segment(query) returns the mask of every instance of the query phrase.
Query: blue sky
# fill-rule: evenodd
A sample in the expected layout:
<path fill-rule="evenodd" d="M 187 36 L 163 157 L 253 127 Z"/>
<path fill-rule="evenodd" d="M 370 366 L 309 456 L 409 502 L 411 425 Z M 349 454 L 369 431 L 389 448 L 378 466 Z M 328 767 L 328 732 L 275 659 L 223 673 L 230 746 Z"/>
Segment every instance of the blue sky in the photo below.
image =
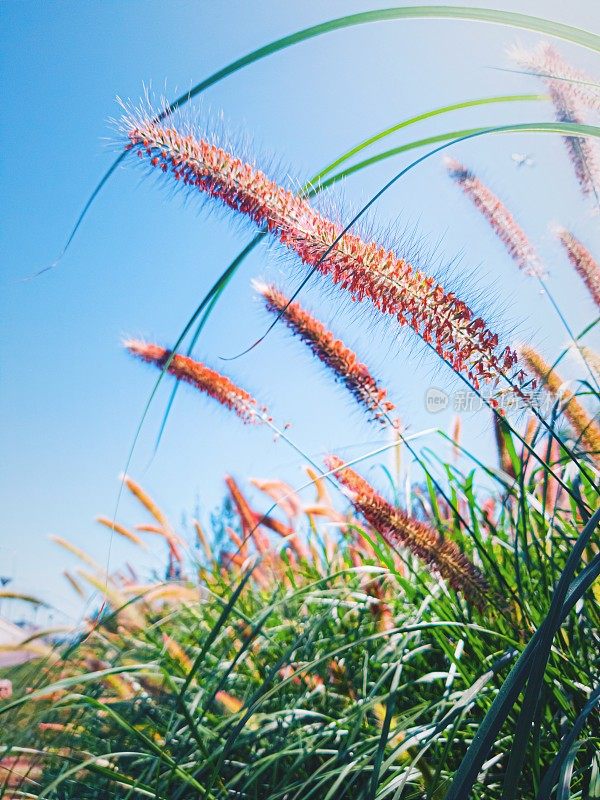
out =
<path fill-rule="evenodd" d="M 171 344 L 202 295 L 252 235 L 251 229 L 171 196 L 129 164 L 118 171 L 99 197 L 66 256 L 56 268 L 29 282 L 20 280 L 54 260 L 93 186 L 115 157 L 107 119 L 118 112 L 114 96 L 138 99 L 144 83 L 173 96 L 243 54 L 280 36 L 331 17 L 382 5 L 365 1 L 308 3 L 126 0 L 122 2 L 6 2 L 2 3 L 1 82 L 5 110 L 1 177 L 3 186 L 0 411 L 2 415 L 0 533 L 0 573 L 14 578 L 14 588 L 35 592 L 73 616 L 78 610 L 60 572 L 76 562 L 47 540 L 52 533 L 68 537 L 106 563 L 110 538 L 92 519 L 114 511 L 121 473 L 155 374 L 124 356 L 119 341 L 131 333 Z M 277 54 L 211 87 L 202 101 L 202 117 L 210 123 L 222 111 L 228 138 L 264 163 L 277 162 L 276 177 L 306 178 L 356 142 L 389 124 L 438 106 L 473 98 L 541 90 L 534 79 L 495 69 L 508 66 L 504 48 L 516 40 L 533 45 L 539 37 L 497 26 L 432 20 L 377 24 L 331 34 Z M 244 265 L 211 319 L 196 354 L 225 371 L 269 405 L 276 419 L 293 421 L 292 438 L 316 460 L 328 451 L 357 456 L 384 439 L 287 333 L 278 329 L 252 354 L 226 365 L 218 356 L 238 353 L 264 331 L 267 320 L 249 289 L 251 277 L 278 278 L 287 289 L 299 282 L 299 268 L 272 249 L 259 249 Z M 222 497 L 225 472 L 240 478 L 278 476 L 300 484 L 302 460 L 263 429 L 250 429 L 189 391 L 179 393 L 159 454 L 151 460 L 153 443 L 168 394 L 164 386 L 146 422 L 130 470 L 177 522 L 199 505 L 205 519 Z M 438 255 L 446 262 L 461 253 L 459 272 L 474 273 L 486 309 L 514 339 L 527 338 L 551 357 L 557 354 L 565 337 L 535 284 L 520 274 L 485 225 L 446 176 L 438 156 L 406 175 L 376 206 L 376 224 L 402 230 L 417 225 L 427 247 L 439 240 Z M 577 331 L 593 318 L 593 305 L 547 230 L 555 220 L 573 228 L 593 250 L 600 251 L 597 219 L 582 200 L 559 137 L 514 135 L 473 140 L 452 150 L 502 196 L 530 234 L 551 272 L 551 287 Z M 450 423 L 451 411 L 433 418 L 423 406 L 427 386 L 454 387 L 444 370 L 397 337 L 314 282 L 302 298 L 380 374 L 410 431 Z M 413 127 L 394 137 L 393 143 L 473 125 L 550 120 L 549 106 L 526 103 L 459 112 Z M 476 4 L 541 15 L 593 30 L 598 21 L 595 0 L 481 3 Z M 343 219 L 412 158 L 410 154 L 352 177 L 330 200 Z M 482 413 L 465 421 L 465 442 L 492 458 L 489 415 Z M 130 559 L 142 571 L 158 561 L 159 550 L 142 563 L 136 550 L 115 539 L 109 558 L 112 569 Z M 561 43 L 563 55 L 595 75 L 600 73 L 598 55 Z M 126 497 L 118 517 L 129 525 L 144 519 Z M 536 166 L 516 168 L 512 153 L 531 153 Z M 6 604 L 1 610 L 14 618 L 23 612 Z"/>

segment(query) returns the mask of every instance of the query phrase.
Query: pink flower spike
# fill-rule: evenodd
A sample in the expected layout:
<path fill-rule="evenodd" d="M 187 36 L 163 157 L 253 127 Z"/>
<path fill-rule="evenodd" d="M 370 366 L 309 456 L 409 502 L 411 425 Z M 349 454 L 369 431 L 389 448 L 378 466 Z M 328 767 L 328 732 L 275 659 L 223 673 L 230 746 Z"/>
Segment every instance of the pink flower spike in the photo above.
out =
<path fill-rule="evenodd" d="M 595 260 L 589 251 L 573 234 L 563 227 L 557 226 L 554 231 L 557 237 L 563 246 L 572 265 L 583 281 L 598 308 L 600 308 L 600 266 Z"/>
<path fill-rule="evenodd" d="M 280 186 L 255 167 L 205 139 L 183 134 L 173 127 L 147 119 L 135 119 L 129 116 L 122 121 L 127 129 L 127 143 L 132 152 L 141 153 L 150 165 L 158 157 L 157 168 L 196 191 L 213 198 L 250 219 L 262 230 L 268 231 L 285 247 L 294 252 L 301 261 L 350 293 L 354 301 L 368 300 L 382 313 L 394 316 L 401 325 L 408 325 L 454 369 L 472 380 L 475 375 L 478 383 L 493 381 L 503 376 L 504 369 L 496 335 L 483 324 L 475 330 L 471 326 L 475 315 L 467 305 L 429 276 L 374 241 L 368 242 L 351 233 L 342 234 L 342 228 L 316 211 L 305 199 Z M 512 352 L 503 362 L 516 363 L 516 355 Z"/>
<path fill-rule="evenodd" d="M 225 376 L 188 357 L 177 354 L 172 355 L 171 351 L 158 345 L 146 343 L 138 340 L 128 340 L 123 343 L 131 354 L 146 362 L 163 369 L 168 362 L 167 371 L 179 380 L 186 382 L 218 401 L 220 404 L 233 411 L 246 423 L 260 423 L 267 412 L 266 408 L 257 406 L 257 402 L 249 393 L 242 389 Z"/>
<path fill-rule="evenodd" d="M 486 219 L 498 237 L 504 244 L 510 255 L 522 271 L 531 276 L 538 277 L 543 277 L 544 271 L 538 255 L 524 232 L 508 209 L 496 195 L 471 171 L 454 158 L 446 157 L 444 161 L 450 176 L 463 190 Z"/>

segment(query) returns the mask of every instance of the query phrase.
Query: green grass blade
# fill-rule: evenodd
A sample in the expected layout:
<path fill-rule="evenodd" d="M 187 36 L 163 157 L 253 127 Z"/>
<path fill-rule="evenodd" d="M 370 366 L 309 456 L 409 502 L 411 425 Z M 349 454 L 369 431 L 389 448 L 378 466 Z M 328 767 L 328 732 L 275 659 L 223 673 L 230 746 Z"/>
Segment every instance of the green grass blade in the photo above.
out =
<path fill-rule="evenodd" d="M 580 559 L 589 540 L 600 522 L 600 509 L 586 526 L 570 554 L 554 593 L 550 609 L 540 630 L 540 642 L 537 648 L 531 673 L 528 681 L 522 708 L 517 723 L 515 738 L 512 745 L 503 788 L 502 800 L 516 800 L 518 783 L 524 764 L 531 727 L 539 699 L 547 663 L 553 639 L 560 622 L 562 609 L 572 580 Z"/>
<path fill-rule="evenodd" d="M 600 702 L 600 687 L 597 687 L 584 707 L 578 716 L 573 726 L 569 732 L 564 738 L 560 748 L 554 760 L 548 769 L 542 781 L 536 800 L 544 800 L 551 796 L 552 789 L 561 770 L 563 765 L 568 758 L 572 748 L 586 723 L 588 716 L 593 712 Z"/>
<path fill-rule="evenodd" d="M 573 586 L 568 586 L 583 551 L 600 522 L 600 508 L 590 519 L 584 528 L 572 550 L 553 597 L 552 605 L 544 621 L 531 639 L 501 687 L 493 703 L 477 731 L 457 771 L 445 800 L 464 800 L 469 797 L 474 783 L 492 745 L 534 666 L 545 662 L 546 654 L 556 631 L 576 601 L 575 596 L 581 593 L 582 584 L 573 592 Z"/>
<path fill-rule="evenodd" d="M 440 107 L 409 118 L 393 125 L 363 140 L 358 144 L 346 151 L 313 177 L 310 182 L 317 185 L 325 176 L 363 150 L 381 140 L 409 126 L 428 119 L 451 112 L 468 108 L 507 102 L 540 101 L 547 99 L 545 95 L 533 94 L 506 95 L 469 100 Z"/>
<path fill-rule="evenodd" d="M 187 349 L 186 354 L 190 356 L 209 317 L 223 292 L 245 259 L 265 236 L 267 234 L 261 232 L 241 251 L 221 275 L 195 310 L 180 334 L 172 349 L 176 352 L 200 315 L 204 312 Z M 175 381 L 161 424 L 154 449 L 156 453 L 163 436 L 167 420 L 178 390 L 179 382 Z M 168 368 L 168 362 L 161 370 L 143 412 L 138 428 L 140 430 L 147 415 L 151 403 L 159 384 Z"/>
<path fill-rule="evenodd" d="M 443 19 L 473 21 L 496 24 L 528 30 L 563 39 L 600 53 L 600 36 L 588 31 L 561 23 L 529 15 L 492 9 L 436 5 L 417 5 L 419 6 L 397 7 L 362 12 L 333 19 L 301 30 L 273 41 L 230 63 L 193 87 L 187 92 L 179 97 L 164 110 L 163 117 L 182 106 L 190 100 L 210 87 L 243 68 L 275 53 L 300 43 L 334 31 L 371 23 L 407 19 Z"/>
<path fill-rule="evenodd" d="M 395 671 L 387 702 L 385 715 L 373 765 L 373 769 L 370 789 L 365 794 L 367 800 L 375 800 L 379 781 L 379 777 L 389 734 L 392 720 L 396 705 L 397 699 L 398 686 L 401 674 L 402 664 L 399 664 Z"/>
<path fill-rule="evenodd" d="M 128 757 L 139 758 L 140 754 L 136 752 L 113 752 L 109 751 L 78 762 L 47 785 L 37 797 L 42 798 L 50 796 L 59 786 L 71 777 L 84 770 L 94 772 L 134 788 L 137 794 L 159 800 L 167 800 L 151 791 L 151 787 L 144 784 L 138 779 L 134 780 L 120 771 L 112 763 L 110 768 L 99 766 L 98 761 Z"/>
<path fill-rule="evenodd" d="M 86 673 L 81 675 L 77 675 L 59 680 L 53 683 L 0 706 L 0 715 L 12 709 L 25 704 L 32 700 L 41 699 L 48 695 L 80 685 L 82 683 L 93 683 L 98 681 L 107 676 L 123 674 L 147 670 L 150 664 L 135 664 L 131 665 L 125 665 Z"/>
<path fill-rule="evenodd" d="M 600 53 L 600 36 L 588 31 L 553 21 L 529 15 L 492 9 L 460 7 L 419 5 L 405 8 L 395 7 L 358 13 L 341 17 L 309 27 L 278 39 L 249 53 L 227 65 L 199 83 L 168 105 L 158 117 L 161 119 L 210 87 L 243 68 L 275 53 L 305 41 L 333 31 L 369 23 L 407 19 L 451 19 L 497 24 L 528 30 L 563 39 Z M 59 257 L 54 264 L 64 255 L 94 200 L 123 159 L 122 153 L 105 174 L 86 203 L 82 212 L 76 222 Z"/>
<path fill-rule="evenodd" d="M 80 702 L 86 704 L 100 711 L 115 722 L 118 726 L 140 742 L 161 761 L 171 767 L 180 779 L 207 800 L 215 800 L 214 795 L 210 792 L 172 758 L 165 748 L 156 743 L 137 726 L 133 725 L 113 707 L 89 696 L 82 695 L 75 698 Z"/>
<path fill-rule="evenodd" d="M 410 166 L 414 166 L 445 148 L 469 139 L 492 134 L 529 132 L 534 133 L 546 133 L 561 134 L 565 136 L 591 136 L 596 138 L 600 136 L 600 127 L 596 126 L 556 122 L 542 123 L 524 123 L 493 127 L 481 127 L 452 131 L 416 140 L 381 152 L 354 164 L 336 173 L 323 182 L 321 189 L 326 188 L 360 171 L 365 168 L 407 151 L 421 147 L 442 142 L 448 143 L 430 152 Z"/>
<path fill-rule="evenodd" d="M 218 620 L 211 630 L 198 655 L 195 660 L 189 673 L 186 677 L 179 694 L 178 700 L 182 702 L 185 694 L 204 659 L 206 654 L 214 642 L 219 632 L 227 620 L 238 599 L 249 580 L 252 574 L 252 570 L 248 570 L 245 574 L 228 601 L 225 605 Z"/>

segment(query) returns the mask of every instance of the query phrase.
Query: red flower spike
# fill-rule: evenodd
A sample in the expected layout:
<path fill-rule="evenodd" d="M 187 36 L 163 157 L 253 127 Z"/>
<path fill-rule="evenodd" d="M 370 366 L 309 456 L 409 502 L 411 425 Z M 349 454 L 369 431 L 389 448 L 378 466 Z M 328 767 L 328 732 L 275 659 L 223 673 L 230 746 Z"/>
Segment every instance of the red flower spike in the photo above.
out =
<path fill-rule="evenodd" d="M 399 323 L 408 325 L 421 337 L 435 342 L 444 341 L 444 360 L 465 375 L 475 362 L 482 362 L 487 374 L 494 377 L 501 375 L 502 367 L 494 348 L 489 343 L 492 334 L 483 324 L 473 333 L 467 329 L 473 314 L 464 303 L 392 252 L 374 242 L 367 243 L 352 233 L 341 234 L 343 228 L 320 214 L 304 199 L 281 187 L 259 170 L 203 139 L 185 136 L 175 129 L 149 119 L 128 124 L 128 142 L 141 153 L 150 151 L 150 155 L 167 153 L 167 159 L 160 165 L 176 178 L 183 176 L 185 182 L 253 220 L 259 227 L 272 233 L 282 245 L 296 253 L 303 263 L 315 269 L 349 292 L 354 301 L 369 300 L 379 311 L 396 317 Z"/>
<path fill-rule="evenodd" d="M 172 355 L 171 351 L 158 345 L 135 340 L 125 341 L 124 346 L 136 357 L 162 369 L 168 362 L 167 371 L 181 381 L 186 382 L 217 400 L 220 404 L 233 411 L 246 423 L 260 423 L 267 410 L 263 407 L 259 407 L 256 400 L 247 392 L 238 386 L 225 376 L 188 357 L 177 354 Z"/>

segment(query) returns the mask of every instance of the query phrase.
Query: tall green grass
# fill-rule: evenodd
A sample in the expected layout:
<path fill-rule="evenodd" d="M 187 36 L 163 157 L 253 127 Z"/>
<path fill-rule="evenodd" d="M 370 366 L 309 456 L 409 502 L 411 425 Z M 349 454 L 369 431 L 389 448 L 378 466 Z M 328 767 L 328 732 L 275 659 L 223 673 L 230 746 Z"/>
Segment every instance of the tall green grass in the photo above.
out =
<path fill-rule="evenodd" d="M 501 426 L 505 471 L 463 450 L 466 473 L 440 455 L 447 447 L 448 434 L 439 430 L 435 447 L 414 446 L 420 477 L 411 498 L 417 514 L 454 540 L 484 572 L 491 592 L 483 608 L 472 607 L 405 552 L 400 556 L 339 501 L 320 516 L 308 511 L 295 521 L 296 529 L 310 545 L 310 557 L 298 560 L 273 536 L 269 553 L 248 556 L 240 543 L 235 553 L 189 554 L 183 578 L 137 586 L 124 575 L 104 576 L 85 567 L 77 578 L 104 594 L 102 606 L 85 631 L 51 649 L 41 641 L 24 643 L 47 651 L 34 667 L 14 672 L 15 698 L 0 705 L 0 796 L 64 798 L 209 798 L 451 800 L 580 799 L 600 798 L 598 655 L 598 469 L 579 449 L 577 433 L 562 425 L 560 402 L 528 435 L 514 425 Z M 367 156 L 363 152 L 399 132 L 454 111 L 491 104 L 545 99 L 537 95 L 489 97 L 449 104 L 396 123 L 349 148 L 315 174 L 302 190 L 308 198 L 357 171 L 414 149 L 439 145 L 396 173 L 387 186 L 441 148 L 477 136 L 522 131 L 597 138 L 600 128 L 571 122 L 489 126 L 434 133 Z M 345 17 L 292 34 L 242 57 L 202 82 L 162 112 L 163 117 L 220 80 L 270 54 L 333 30 L 366 23 L 417 18 L 467 19 L 509 25 L 556 36 L 600 52 L 598 35 L 526 15 L 475 8 L 417 6 L 372 11 Z M 212 310 L 248 253 L 264 238 L 261 231 L 217 279 L 173 347 L 193 349 Z M 228 506 L 212 540 L 231 523 L 234 543 L 253 535 Z M 598 394 L 592 382 L 581 380 L 579 394 L 597 406 Z M 114 165 L 91 196 L 70 238 L 114 169 Z M 591 322 L 576 340 L 582 343 L 597 323 Z M 334 522 L 342 533 L 335 542 L 328 532 Z"/>

